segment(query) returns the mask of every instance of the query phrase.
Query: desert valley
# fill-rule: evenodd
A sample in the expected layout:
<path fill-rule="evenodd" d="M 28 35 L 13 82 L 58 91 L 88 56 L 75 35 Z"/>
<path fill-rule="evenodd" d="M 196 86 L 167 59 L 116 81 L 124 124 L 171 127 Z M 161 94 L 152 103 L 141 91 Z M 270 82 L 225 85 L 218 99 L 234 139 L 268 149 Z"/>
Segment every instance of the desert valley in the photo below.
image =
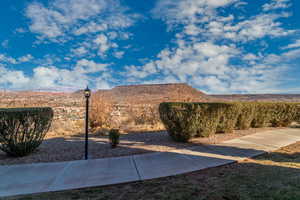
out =
<path fill-rule="evenodd" d="M 98 132 L 110 128 L 111 125 L 116 126 L 126 133 L 129 132 L 163 130 L 164 128 L 159 118 L 158 111 L 158 105 L 162 102 L 211 102 L 234 101 L 242 101 L 291 102 L 300 102 L 300 94 L 243 94 L 221 95 L 208 95 L 184 83 L 157 84 L 139 85 L 118 86 L 108 90 L 103 90 L 93 91 L 91 101 L 91 132 Z M 53 108 L 54 112 L 54 120 L 47 137 L 70 135 L 77 134 L 83 131 L 84 126 L 85 100 L 82 91 L 70 92 L 52 92 L 30 91 L 0 91 L 0 107 L 29 107 L 48 106 Z"/>

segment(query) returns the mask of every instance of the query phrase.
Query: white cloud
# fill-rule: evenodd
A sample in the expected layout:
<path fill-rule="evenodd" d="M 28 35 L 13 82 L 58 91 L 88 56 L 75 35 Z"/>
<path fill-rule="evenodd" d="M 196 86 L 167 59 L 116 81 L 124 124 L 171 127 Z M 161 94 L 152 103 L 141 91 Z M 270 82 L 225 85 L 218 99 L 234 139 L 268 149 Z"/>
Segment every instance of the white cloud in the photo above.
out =
<path fill-rule="evenodd" d="M 244 58 L 242 56 L 242 52 L 233 46 L 219 45 L 209 42 L 202 42 L 189 45 L 185 45 L 178 48 L 173 51 L 165 49 L 158 56 L 158 60 L 150 62 L 142 66 L 128 66 L 126 73 L 129 78 L 135 78 L 135 80 L 140 80 L 145 83 L 149 82 L 148 80 L 142 81 L 143 79 L 152 75 L 164 74 L 160 78 L 166 76 L 171 77 L 177 81 L 175 82 L 186 82 L 211 93 L 253 92 L 264 91 L 266 87 L 270 87 L 276 80 L 276 77 L 281 74 L 283 68 L 275 67 L 268 65 L 255 65 L 255 63 L 251 64 L 247 67 L 230 65 L 230 59 L 242 57 L 242 59 L 249 60 L 258 60 L 259 56 L 252 54 L 246 54 Z"/>
<path fill-rule="evenodd" d="M 55 0 L 50 2 L 48 7 L 40 3 L 35 2 L 30 4 L 29 5 L 26 10 L 26 16 L 32 21 L 29 27 L 32 32 L 39 34 L 44 38 L 48 38 L 53 40 L 61 36 L 65 36 L 67 32 L 76 35 L 80 35 L 88 33 L 93 33 L 107 30 L 109 28 L 126 28 L 130 26 L 134 23 L 134 19 L 138 16 L 124 13 L 128 10 L 120 4 L 118 0 Z"/>
<path fill-rule="evenodd" d="M 63 73 L 64 75 L 66 71 L 57 69 L 58 68 L 52 67 L 37 67 L 36 69 L 35 67 L 33 71 L 34 73 L 33 77 L 31 81 L 29 81 L 29 85 L 37 84 L 35 85 L 39 87 L 37 88 L 54 88 L 58 85 L 56 84 L 58 80 L 63 81 L 67 76 L 62 77 L 64 79 L 61 79 L 61 76 Z"/>
<path fill-rule="evenodd" d="M 193 24 L 190 24 L 186 26 L 185 29 L 185 34 L 195 36 L 201 33 L 202 33 L 203 30 L 198 27 L 197 26 Z"/>
<path fill-rule="evenodd" d="M 149 82 L 149 78 L 156 77 L 155 80 L 164 80 L 164 77 L 171 77 L 177 81 L 189 83 L 203 90 L 213 93 L 237 93 L 251 92 L 256 93 L 275 88 L 281 81 L 280 76 L 284 74 L 286 67 L 284 56 L 292 57 L 298 52 L 289 52 L 289 54 L 280 55 L 264 53 L 263 49 L 267 44 L 257 43 L 261 46 L 261 51 L 256 53 L 248 52 L 244 48 L 246 43 L 269 37 L 273 38 L 286 36 L 294 33 L 294 30 L 288 30 L 284 29 L 279 19 L 291 16 L 286 13 L 279 13 L 275 14 L 262 12 L 247 18 L 231 15 L 226 16 L 220 11 L 235 3 L 240 3 L 240 1 L 229 0 L 225 1 L 187 0 L 159 0 L 156 6 L 152 12 L 154 17 L 163 19 L 168 25 L 169 29 L 181 30 L 176 35 L 177 40 L 174 41 L 173 47 L 163 49 L 154 60 L 148 62 L 141 66 L 127 66 L 124 73 L 132 82 Z M 235 7 L 241 7 L 241 4 Z"/>
<path fill-rule="evenodd" d="M 128 8 L 125 6 L 121 5 L 120 0 L 54 0 L 46 4 L 35 2 L 29 3 L 25 11 L 26 17 L 30 19 L 29 30 L 33 33 L 35 33 L 38 39 L 36 43 L 45 43 L 49 42 L 64 43 L 72 40 L 70 51 L 68 58 L 80 58 L 83 56 L 88 55 L 90 59 L 100 55 L 102 59 L 106 58 L 107 53 L 113 53 L 115 51 L 107 52 L 112 48 L 119 48 L 118 44 L 119 40 L 126 40 L 132 35 L 126 31 L 127 28 L 133 25 L 140 16 L 134 13 Z M 121 53 L 115 55 L 121 58 Z M 115 50 L 119 52 L 122 50 Z"/>
<path fill-rule="evenodd" d="M 291 0 L 273 0 L 269 3 L 267 3 L 263 5 L 263 10 L 266 11 L 274 10 L 279 9 L 283 9 L 287 8 L 291 6 L 290 1 Z"/>
<path fill-rule="evenodd" d="M 118 52 L 114 52 L 114 56 L 119 59 L 121 59 L 123 56 L 125 52 L 123 51 L 116 51 Z"/>
<path fill-rule="evenodd" d="M 226 71 L 228 63 L 230 58 L 239 53 L 239 51 L 233 47 L 228 46 L 224 45 L 217 45 L 210 42 L 200 42 L 190 45 L 184 45 L 180 47 L 173 51 L 166 49 L 161 52 L 158 56 L 158 60 L 150 62 L 142 67 L 137 67 L 133 66 L 127 67 L 128 72 L 127 75 L 130 76 L 135 76 L 139 78 L 143 78 L 150 75 L 155 73 L 160 72 L 168 74 L 172 74 L 180 80 L 180 81 L 187 82 L 190 76 L 210 75 L 208 74 L 214 75 L 225 76 Z"/>
<path fill-rule="evenodd" d="M 96 84 L 95 88 L 98 89 L 111 89 L 112 86 L 109 84 L 107 80 L 100 78 L 98 78 L 95 80 Z"/>
<path fill-rule="evenodd" d="M 187 82 L 203 90 L 213 93 L 254 92 L 273 90 L 281 81 L 280 75 L 284 74 L 287 67 L 286 63 L 291 59 L 299 58 L 299 41 L 282 48 L 285 52 L 281 54 L 271 54 L 263 50 L 268 44 L 265 39 L 269 37 L 273 39 L 288 36 L 296 31 L 284 28 L 282 18 L 291 16 L 284 10 L 276 10 L 290 7 L 290 1 L 284 0 L 270 0 L 252 16 L 245 15 L 247 3 L 237 0 L 158 0 L 156 5 L 152 12 L 153 16 L 162 20 L 168 25 L 168 29 L 177 33 L 172 43 L 162 50 L 153 58 L 149 58 L 139 66 L 132 65 L 126 66 L 121 75 L 126 78 L 126 82 L 139 83 Z M 37 34 L 40 39 L 48 39 L 55 42 L 71 40 L 74 42 L 66 59 L 76 61 L 73 69 L 56 68 L 52 56 L 47 63 L 34 68 L 32 77 L 27 75 L 20 71 L 8 70 L 2 66 L 2 71 L 11 78 L 3 79 L 0 85 L 9 84 L 15 87 L 22 84 L 29 88 L 38 87 L 82 87 L 91 82 L 98 88 L 109 88 L 114 80 L 108 69 L 109 64 L 98 63 L 91 59 L 98 55 L 102 59 L 107 58 L 109 53 L 116 58 L 122 58 L 125 53 L 119 46 L 118 40 L 126 40 L 133 36 L 124 29 L 133 25 L 138 16 L 132 13 L 125 7 L 121 5 L 119 0 L 53 0 L 48 4 L 30 3 L 26 10 L 26 15 L 30 20 L 30 31 Z M 0 63 L 16 63 L 32 59 L 28 57 L 20 58 L 13 58 L 0 54 Z M 227 9 L 242 9 L 227 15 L 223 11 Z M 13 79 L 13 75 L 18 78 Z"/>
<path fill-rule="evenodd" d="M 199 22 L 209 21 L 210 16 L 213 16 L 216 8 L 228 6 L 238 0 L 159 0 L 156 6 L 152 12 L 155 17 L 164 19 L 169 25 L 175 25 L 179 23 L 187 24 Z"/>
<path fill-rule="evenodd" d="M 299 48 L 300 46 L 300 39 L 296 40 L 295 42 L 284 47 L 281 49 L 286 49 Z"/>
<path fill-rule="evenodd" d="M 99 34 L 94 41 L 94 42 L 98 47 L 98 51 L 99 55 L 105 55 L 106 51 L 108 51 L 110 49 L 111 45 L 110 43 L 109 45 L 108 38 L 103 34 Z"/>
<path fill-rule="evenodd" d="M 18 58 L 18 62 L 28 62 L 33 59 L 33 56 L 29 54 L 26 55 Z"/>
<path fill-rule="evenodd" d="M 243 1 L 237 1 L 234 5 L 235 8 L 242 8 L 247 5 L 248 5 L 248 3 Z"/>
<path fill-rule="evenodd" d="M 0 65 L 0 87 L 7 88 L 9 84 L 9 88 L 21 88 L 29 81 L 29 77 L 28 79 L 24 74 L 23 71 L 15 70 L 9 70 L 4 67 Z"/>
<path fill-rule="evenodd" d="M 112 32 L 108 32 L 108 36 L 110 40 L 111 39 L 112 40 L 117 38 L 118 37 L 118 33 L 114 31 L 110 31 Z"/>
<path fill-rule="evenodd" d="M 133 66 L 135 65 L 127 66 L 125 67 L 126 71 L 125 76 L 129 77 L 130 78 L 138 79 L 142 79 L 152 74 L 154 74 L 158 72 L 157 69 L 157 67 L 154 62 L 150 62 L 145 65 L 141 67 L 139 66 Z"/>
<path fill-rule="evenodd" d="M 228 83 L 221 81 L 218 77 L 214 76 L 209 76 L 203 77 L 197 76 L 199 77 L 193 77 L 193 79 L 192 81 L 195 85 L 200 86 L 204 86 L 208 87 L 210 92 L 215 92 L 215 91 L 223 93 L 223 92 L 227 92 L 228 84 Z"/>
<path fill-rule="evenodd" d="M 188 36 L 203 37 L 207 39 L 226 39 L 236 41 L 241 41 L 245 42 L 261 38 L 268 36 L 275 37 L 285 36 L 294 32 L 293 30 L 286 30 L 280 26 L 282 25 L 278 20 L 281 18 L 291 16 L 287 13 L 280 13 L 276 14 L 268 13 L 261 13 L 244 20 L 237 20 L 233 14 L 226 16 L 219 16 L 217 9 L 225 8 L 234 3 L 239 3 L 239 1 L 233 0 L 212 1 L 204 0 L 185 0 L 179 1 L 175 0 L 159 0 L 152 12 L 154 17 L 163 19 L 168 24 L 170 29 L 175 25 L 181 24 L 184 25 L 184 30 L 182 33 Z"/>
<path fill-rule="evenodd" d="M 93 88 L 102 86 L 103 87 L 108 87 L 109 83 L 108 79 L 109 75 L 105 74 L 106 69 L 109 64 L 105 64 L 97 63 L 93 61 L 83 59 L 79 60 L 73 69 L 66 69 L 58 68 L 54 66 L 39 66 L 33 69 L 33 73 L 32 76 L 26 75 L 22 71 L 14 70 L 13 69 L 9 70 L 0 64 L 0 87 L 8 88 L 13 89 L 36 89 L 59 90 L 71 89 L 73 90 L 83 88 L 88 84 L 93 86 Z M 94 78 L 89 75 L 92 73 L 96 73 L 98 77 Z"/>
<path fill-rule="evenodd" d="M 289 50 L 289 51 L 284 53 L 283 56 L 284 59 L 289 59 L 287 60 L 300 58 L 300 48 L 298 49 Z"/>
<path fill-rule="evenodd" d="M 216 40 L 221 39 L 225 39 L 233 41 L 239 41 L 246 42 L 254 40 L 263 38 L 267 36 L 272 37 L 277 37 L 286 36 L 290 34 L 294 33 L 294 30 L 287 30 L 281 27 L 281 23 L 277 21 L 283 17 L 287 17 L 286 13 L 281 14 L 259 14 L 249 19 L 247 19 L 236 22 L 234 16 L 230 15 L 227 17 L 210 17 L 210 21 L 202 24 L 199 27 L 199 24 L 191 22 L 191 23 L 186 25 L 184 33 L 189 36 L 199 36 L 204 37 L 208 39 L 212 39 Z"/>
<path fill-rule="evenodd" d="M 294 32 L 293 30 L 286 30 L 280 26 L 283 25 L 279 22 L 276 22 L 276 20 L 282 17 L 285 17 L 286 15 L 261 14 L 256 16 L 252 19 L 243 21 L 233 26 L 228 26 L 224 28 L 236 34 L 236 38 L 231 38 L 234 40 L 239 40 L 244 41 L 253 40 L 265 37 L 266 36 L 270 36 L 274 37 L 285 36 Z"/>
<path fill-rule="evenodd" d="M 253 61 L 260 59 L 260 57 L 252 53 L 247 53 L 249 54 L 245 54 L 243 58 L 244 60 Z"/>
<path fill-rule="evenodd" d="M 83 46 L 77 48 L 71 49 L 71 52 L 77 56 L 82 56 L 88 53 L 88 50 Z"/>
<path fill-rule="evenodd" d="M 27 9 L 26 13 L 29 18 L 31 18 L 32 22 L 30 26 L 30 30 L 37 33 L 45 35 L 45 36 L 50 38 L 54 38 L 63 34 L 63 29 L 62 31 L 59 24 L 56 20 L 57 17 L 59 19 L 63 17 L 59 12 L 49 10 L 43 6 L 44 5 L 37 3 L 35 3 L 30 5 Z"/>
<path fill-rule="evenodd" d="M 105 31 L 108 29 L 108 25 L 106 24 L 98 24 L 94 22 L 90 22 L 87 24 L 82 26 L 74 31 L 75 36 L 76 35 L 80 35 L 88 33 L 93 33 Z"/>
<path fill-rule="evenodd" d="M 16 59 L 9 56 L 3 55 L 5 54 L 0 54 L 0 62 L 3 62 L 13 64 L 17 64 L 17 60 Z"/>
<path fill-rule="evenodd" d="M 86 60 L 88 59 L 83 59 L 78 61 L 74 69 L 74 71 L 78 72 L 79 73 L 85 74 L 90 73 L 100 72 L 105 70 L 108 65 L 109 64 L 103 64 L 95 63 L 94 61 Z"/>
<path fill-rule="evenodd" d="M 26 11 L 26 16 L 31 19 L 31 24 L 29 28 L 33 32 L 39 33 L 48 38 L 54 38 L 63 35 L 65 31 L 73 25 L 79 20 L 85 20 L 89 18 L 98 14 L 107 7 L 106 2 L 101 0 L 97 1 L 98 0 L 56 0 L 50 4 L 49 9 L 42 4 L 35 2 L 30 4 Z"/>
<path fill-rule="evenodd" d="M 29 54 L 27 54 L 27 55 L 16 58 L 14 58 L 10 56 L 8 56 L 4 54 L 0 54 L 0 63 L 14 64 L 18 64 L 26 62 L 28 62 L 33 59 L 33 56 Z"/>

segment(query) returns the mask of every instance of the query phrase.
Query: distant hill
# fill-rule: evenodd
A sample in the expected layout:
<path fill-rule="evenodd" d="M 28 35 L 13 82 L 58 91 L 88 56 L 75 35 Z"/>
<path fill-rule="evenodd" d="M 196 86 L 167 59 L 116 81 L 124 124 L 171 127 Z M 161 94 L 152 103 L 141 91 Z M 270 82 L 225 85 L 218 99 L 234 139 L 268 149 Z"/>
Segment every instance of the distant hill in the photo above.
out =
<path fill-rule="evenodd" d="M 152 84 L 134 85 L 118 86 L 110 90 L 98 90 L 96 93 L 100 94 L 114 101 L 119 103 L 142 104 L 156 104 L 162 102 L 203 102 L 210 101 L 212 98 L 208 96 L 204 93 L 184 83 L 171 83 L 169 84 Z"/>
<path fill-rule="evenodd" d="M 278 101 L 291 102 L 300 102 L 300 94 L 242 94 L 220 95 L 208 95 L 184 83 L 170 83 L 168 84 L 149 84 L 131 85 L 117 86 L 109 90 L 98 90 L 95 94 L 99 94 L 107 99 L 112 102 L 122 104 L 158 104 L 162 102 L 202 102 L 235 101 L 270 101 L 274 102 Z"/>
<path fill-rule="evenodd" d="M 209 96 L 216 99 L 228 101 L 263 101 L 276 102 L 280 101 L 285 102 L 300 102 L 300 94 L 232 94 L 230 95 L 207 95 Z"/>

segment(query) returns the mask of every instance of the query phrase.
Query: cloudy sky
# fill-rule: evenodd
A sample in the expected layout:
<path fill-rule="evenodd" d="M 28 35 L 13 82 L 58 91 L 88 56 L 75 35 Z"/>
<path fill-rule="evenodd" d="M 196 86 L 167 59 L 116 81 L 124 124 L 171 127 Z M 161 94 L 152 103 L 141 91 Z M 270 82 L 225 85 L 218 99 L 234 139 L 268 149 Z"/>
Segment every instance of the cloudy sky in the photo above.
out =
<path fill-rule="evenodd" d="M 212 93 L 300 93 L 300 0 L 148 0 L 144 1 L 128 0 L 0 0 L 0 89 L 19 90 L 37 89 L 50 90 L 75 90 L 83 88 L 87 85 L 94 89 L 105 89 L 124 84 L 163 83 L 185 82 L 205 92 Z"/>

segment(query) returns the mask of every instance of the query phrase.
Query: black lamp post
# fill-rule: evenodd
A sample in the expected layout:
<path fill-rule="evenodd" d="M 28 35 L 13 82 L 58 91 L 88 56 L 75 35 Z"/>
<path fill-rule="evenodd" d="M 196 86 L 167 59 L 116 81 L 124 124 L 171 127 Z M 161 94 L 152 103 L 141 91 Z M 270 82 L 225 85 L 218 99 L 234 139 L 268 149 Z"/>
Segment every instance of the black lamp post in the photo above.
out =
<path fill-rule="evenodd" d="M 85 160 L 89 159 L 88 158 L 88 123 L 89 117 L 88 119 L 89 115 L 89 98 L 91 95 L 91 91 L 88 87 L 87 85 L 87 87 L 84 91 L 84 95 L 86 99 L 86 109 L 85 124 Z"/>

